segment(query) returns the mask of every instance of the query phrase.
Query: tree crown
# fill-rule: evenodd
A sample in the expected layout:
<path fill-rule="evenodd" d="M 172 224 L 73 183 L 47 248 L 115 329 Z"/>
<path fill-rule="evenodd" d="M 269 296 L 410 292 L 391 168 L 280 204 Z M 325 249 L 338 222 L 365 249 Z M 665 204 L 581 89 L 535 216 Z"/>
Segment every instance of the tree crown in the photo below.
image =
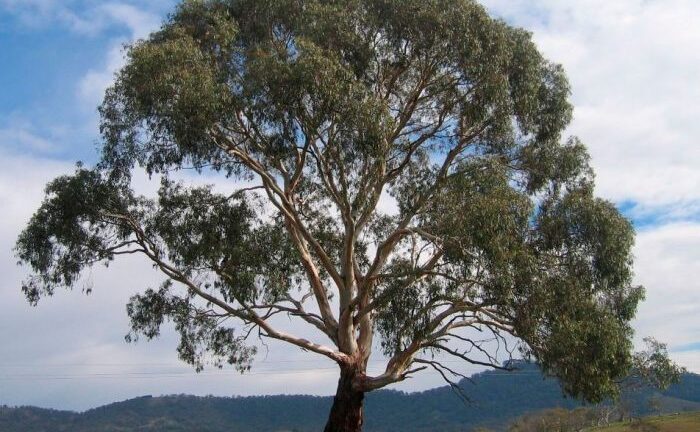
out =
<path fill-rule="evenodd" d="M 398 381 L 427 366 L 445 375 L 454 371 L 439 361 L 441 355 L 501 368 L 493 349 L 516 341 L 522 353 L 535 357 L 547 371 L 560 377 L 567 392 L 595 401 L 616 390 L 615 382 L 630 366 L 630 324 L 644 290 L 631 284 L 633 229 L 612 204 L 593 196 L 593 176 L 584 145 L 575 138 L 562 141 L 562 133 L 572 118 L 568 83 L 561 67 L 542 58 L 527 32 L 492 18 L 472 0 L 208 0 L 183 2 L 160 30 L 127 49 L 128 60 L 101 105 L 102 161 L 93 169 L 78 168 L 74 175 L 57 178 L 47 188 L 47 198 L 17 241 L 17 255 L 36 272 L 22 287 L 32 303 L 61 286 L 72 286 L 84 268 L 126 254 L 141 253 L 166 275 L 166 283 L 133 298 L 128 306 L 133 336 L 156 337 L 165 319 L 172 319 L 181 335 L 180 357 L 200 368 L 206 353 L 246 369 L 255 351 L 245 341 L 251 330 L 329 357 L 344 365 L 366 365 L 378 334 L 380 347 L 390 359 L 383 375 L 358 377 L 357 387 L 365 392 Z M 215 172 L 250 184 L 222 195 L 207 187 L 189 187 L 173 180 L 172 172 L 187 168 Z M 309 341 L 276 329 L 270 317 L 287 313 L 320 330 L 322 341 Z M 164 177 L 157 198 L 135 194 L 129 183 L 135 166 Z M 382 210 L 387 202 L 396 204 L 396 211 Z M 240 325 L 229 327 L 227 318 L 235 318 Z"/>

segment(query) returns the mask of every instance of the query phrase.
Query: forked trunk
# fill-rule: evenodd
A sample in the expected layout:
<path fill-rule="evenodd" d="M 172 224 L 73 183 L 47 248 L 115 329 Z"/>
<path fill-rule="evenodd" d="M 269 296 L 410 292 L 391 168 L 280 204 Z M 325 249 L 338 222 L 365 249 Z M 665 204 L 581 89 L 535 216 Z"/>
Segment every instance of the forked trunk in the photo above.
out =
<path fill-rule="evenodd" d="M 362 430 L 363 420 L 363 406 L 364 392 L 357 391 L 353 387 L 353 381 L 358 372 L 355 368 L 341 368 L 341 372 L 335 397 L 324 432 L 358 432 Z"/>

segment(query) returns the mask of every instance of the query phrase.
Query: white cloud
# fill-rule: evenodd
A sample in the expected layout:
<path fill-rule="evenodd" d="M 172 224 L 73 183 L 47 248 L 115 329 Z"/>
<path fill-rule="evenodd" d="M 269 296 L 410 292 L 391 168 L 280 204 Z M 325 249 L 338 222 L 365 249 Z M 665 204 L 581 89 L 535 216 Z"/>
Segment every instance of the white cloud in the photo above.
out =
<path fill-rule="evenodd" d="M 77 94 L 86 112 L 94 113 L 104 95 L 104 91 L 114 81 L 114 75 L 124 64 L 123 45 L 148 36 L 153 31 L 159 28 L 161 20 L 160 10 L 166 5 L 172 5 L 173 1 L 169 0 L 154 2 L 137 2 L 138 6 L 125 1 L 103 2 L 92 0 L 68 0 L 64 1 L 44 0 L 0 0 L 0 11 L 5 10 L 18 17 L 19 21 L 25 25 L 34 28 L 45 27 L 58 24 L 73 32 L 89 36 L 94 36 L 112 30 L 118 35 L 113 36 L 105 58 L 98 67 L 88 70 L 78 83 Z"/>
<path fill-rule="evenodd" d="M 700 2 L 693 0 L 619 0 L 612 2 L 604 0 L 563 1 L 557 0 L 484 0 L 485 5 L 514 24 L 523 26 L 534 32 L 534 39 L 549 59 L 563 64 L 571 80 L 576 111 L 570 132 L 580 136 L 589 147 L 597 173 L 598 189 L 602 195 L 618 202 L 629 201 L 638 203 L 641 209 L 651 212 L 677 211 L 700 201 L 700 146 L 695 142 L 700 133 L 700 88 L 697 84 L 700 66 Z"/>
<path fill-rule="evenodd" d="M 700 283 L 697 276 L 700 272 L 700 223 L 675 223 L 643 231 L 638 234 L 635 250 L 636 281 L 647 288 L 647 300 L 641 305 L 635 323 L 638 339 L 645 336 L 653 336 L 662 341 L 668 343 L 671 349 L 699 342 L 700 328 Z M 700 351 L 695 352 L 674 353 L 673 357 L 694 372 L 700 372 Z"/>
<path fill-rule="evenodd" d="M 131 33 L 131 37 L 135 39 L 143 38 L 160 26 L 161 17 L 157 15 L 124 3 L 107 3 L 100 6 L 100 11 L 110 20 L 116 23 L 122 24 L 128 27 Z"/>
<path fill-rule="evenodd" d="M 145 36 L 159 25 L 160 19 L 158 12 L 166 6 L 172 6 L 174 0 L 168 0 L 145 2 L 122 1 L 104 2 L 96 0 L 0 0 L 0 9 L 16 16 L 23 25 L 35 28 L 45 27 L 57 24 L 62 26 L 73 32 L 89 35 L 95 35 L 115 26 L 126 26 L 132 34 L 139 38 Z"/>
<path fill-rule="evenodd" d="M 22 122 L 18 124 L 12 124 L 5 128 L 0 128 L 0 148 L 11 148 L 20 149 L 25 152 L 31 152 L 35 151 L 42 152 L 46 152 L 55 149 L 54 145 L 46 139 L 35 134 L 31 125 L 27 122 Z"/>
<path fill-rule="evenodd" d="M 123 47 L 124 40 L 113 42 L 102 67 L 98 69 L 92 69 L 86 72 L 78 83 L 78 94 L 79 98 L 84 104 L 84 108 L 89 111 L 94 112 L 96 108 L 101 102 L 104 96 L 106 90 L 114 81 L 116 72 L 124 66 L 125 62 Z"/>
<path fill-rule="evenodd" d="M 114 81 L 115 73 L 125 65 L 124 52 L 123 48 L 125 44 L 145 37 L 153 31 L 158 29 L 160 22 L 160 17 L 151 13 L 146 12 L 128 4 L 118 3 L 108 3 L 101 6 L 98 10 L 103 20 L 126 26 L 129 30 L 128 38 L 120 37 L 112 39 L 111 46 L 101 67 L 87 71 L 78 84 L 78 94 L 88 110 L 92 111 L 101 103 L 105 91 Z"/>

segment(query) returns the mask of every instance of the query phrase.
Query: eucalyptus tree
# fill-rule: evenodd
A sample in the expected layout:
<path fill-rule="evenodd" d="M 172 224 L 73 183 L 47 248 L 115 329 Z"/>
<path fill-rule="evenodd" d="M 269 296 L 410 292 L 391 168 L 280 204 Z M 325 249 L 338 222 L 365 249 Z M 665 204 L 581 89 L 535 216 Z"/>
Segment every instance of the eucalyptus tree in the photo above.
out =
<path fill-rule="evenodd" d="M 283 341 L 337 362 L 341 375 L 326 431 L 361 430 L 363 395 L 429 369 L 449 378 L 460 370 L 445 358 L 492 367 L 503 367 L 495 349 L 514 340 L 521 354 L 534 358 L 573 395 L 596 401 L 616 390 L 615 382 L 630 366 L 630 324 L 644 290 L 631 285 L 633 230 L 612 204 L 596 197 L 587 150 L 578 139 L 561 137 L 572 116 L 567 79 L 561 67 L 542 58 L 528 32 L 490 17 L 483 7 L 471 0 L 204 0 L 183 2 L 157 32 L 127 48 L 127 61 L 100 107 L 103 149 L 97 165 L 51 181 L 45 200 L 17 241 L 17 257 L 34 270 L 22 287 L 30 302 L 76 284 L 83 269 L 128 254 L 140 254 L 164 274 L 164 284 L 132 298 L 127 308 L 131 323 L 130 337 L 156 338 L 164 321 L 171 320 L 180 334 L 179 357 L 200 369 L 208 359 L 247 371 L 256 351 L 250 334 Z M 134 170 L 140 169 L 163 178 L 157 197 L 138 196 L 130 185 Z M 218 189 L 182 184 L 173 173 L 186 168 L 220 176 Z M 300 338 L 273 317 L 287 314 L 317 333 L 317 338 Z M 383 372 L 373 375 L 366 368 L 374 349 L 388 358 Z"/>

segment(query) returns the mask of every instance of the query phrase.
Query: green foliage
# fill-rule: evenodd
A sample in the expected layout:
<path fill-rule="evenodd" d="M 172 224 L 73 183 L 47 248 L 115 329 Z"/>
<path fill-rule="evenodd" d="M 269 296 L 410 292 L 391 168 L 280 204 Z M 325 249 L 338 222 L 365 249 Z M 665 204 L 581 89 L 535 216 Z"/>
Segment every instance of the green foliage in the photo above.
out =
<path fill-rule="evenodd" d="M 140 333 L 152 340 L 159 335 L 161 325 L 166 317 L 172 320 L 181 339 L 177 349 L 180 359 L 195 366 L 197 371 L 204 369 L 204 360 L 207 354 L 213 358 L 213 364 L 221 369 L 224 361 L 242 372 L 250 370 L 250 362 L 256 351 L 255 347 L 246 347 L 244 338 L 236 336 L 234 329 L 221 326 L 220 317 L 199 313 L 197 307 L 188 299 L 184 299 L 169 293 L 170 284 L 165 284 L 159 291 L 149 289 L 144 294 L 133 296 L 127 306 L 127 313 L 132 323 L 132 331 L 125 339 L 130 342 L 138 339 Z"/>
<path fill-rule="evenodd" d="M 84 267 L 100 261 L 113 259 L 109 237 L 123 238 L 128 235 L 124 230 L 111 224 L 107 215 L 111 212 L 117 214 L 125 210 L 133 199 L 129 191 L 105 183 L 99 173 L 78 167 L 74 176 L 61 176 L 46 186 L 46 198 L 38 211 L 34 214 L 27 227 L 18 238 L 16 248 L 18 258 L 32 267 L 36 273 L 26 281 L 22 288 L 30 303 L 35 305 L 42 295 L 52 295 L 56 287 L 71 286 L 75 283 L 80 272 Z"/>
<path fill-rule="evenodd" d="M 46 199 L 17 241 L 17 256 L 35 272 L 23 287 L 31 303 L 63 286 L 74 286 L 83 269 L 123 254 L 141 254 L 167 277 L 162 287 L 134 297 L 127 308 L 133 327 L 129 338 L 158 336 L 161 324 L 172 319 L 181 337 L 179 356 L 200 369 L 208 352 L 245 370 L 254 351 L 243 341 L 253 330 L 361 369 L 368 361 L 375 331 L 386 354 L 393 356 L 385 375 L 367 378 L 362 370 L 356 385 L 366 392 L 406 378 L 413 362 L 427 362 L 440 350 L 464 360 L 499 367 L 501 362 L 463 334 L 468 329 L 491 333 L 496 341 L 518 340 L 522 353 L 541 362 L 545 371 L 560 378 L 567 393 L 596 402 L 612 394 L 632 363 L 630 324 L 644 290 L 631 285 L 633 229 L 612 204 L 593 196 L 593 176 L 585 146 L 575 138 L 563 141 L 562 134 L 570 121 L 569 85 L 561 67 L 542 58 L 527 32 L 490 17 L 475 0 L 413 0 L 195 0 L 183 2 L 158 31 L 127 49 L 127 62 L 101 104 L 102 158 L 97 166 L 51 182 Z M 171 172 L 190 167 L 255 184 L 251 189 L 224 182 L 232 190 L 220 195 L 208 187 L 190 188 L 173 181 Z M 327 347 L 274 329 L 268 318 L 282 312 L 317 328 L 335 346 Z M 164 176 L 157 198 L 138 197 L 129 186 L 133 169 Z M 396 201 L 398 214 L 383 213 L 379 201 L 388 195 Z M 449 338 L 461 347 L 452 353 L 444 347 Z"/>
<path fill-rule="evenodd" d="M 622 385 L 630 387 L 647 386 L 659 389 L 665 390 L 673 384 L 678 384 L 682 375 L 687 372 L 685 368 L 679 366 L 669 358 L 666 344 L 660 342 L 650 337 L 644 339 L 646 346 L 645 350 L 635 353 L 633 357 L 631 375 Z"/>

